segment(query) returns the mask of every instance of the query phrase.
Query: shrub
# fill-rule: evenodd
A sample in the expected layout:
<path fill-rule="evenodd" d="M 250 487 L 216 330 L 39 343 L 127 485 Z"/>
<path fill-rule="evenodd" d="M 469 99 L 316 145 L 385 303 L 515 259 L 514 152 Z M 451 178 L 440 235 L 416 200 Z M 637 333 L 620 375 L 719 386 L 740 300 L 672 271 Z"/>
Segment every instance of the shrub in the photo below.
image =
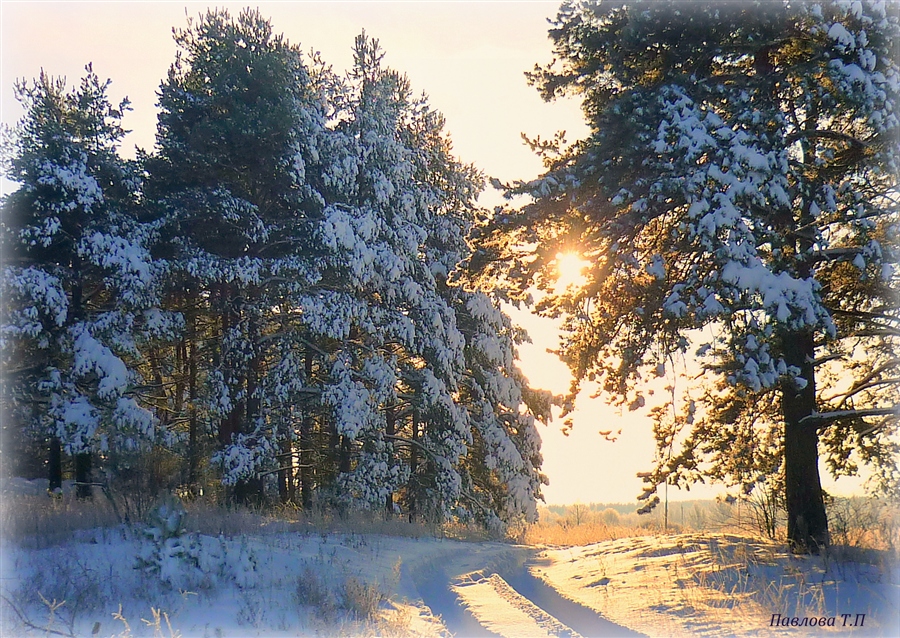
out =
<path fill-rule="evenodd" d="M 361 581 L 354 577 L 348 577 L 343 584 L 341 594 L 341 607 L 359 620 L 368 620 L 377 618 L 378 611 L 382 603 L 386 598 L 384 592 L 376 585 Z"/>

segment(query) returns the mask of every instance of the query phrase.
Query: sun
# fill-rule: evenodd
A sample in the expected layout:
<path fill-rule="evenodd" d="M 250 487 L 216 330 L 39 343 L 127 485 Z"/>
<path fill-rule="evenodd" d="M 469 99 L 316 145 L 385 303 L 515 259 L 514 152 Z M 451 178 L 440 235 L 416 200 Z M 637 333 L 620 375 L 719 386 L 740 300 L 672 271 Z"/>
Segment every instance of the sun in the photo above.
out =
<path fill-rule="evenodd" d="M 580 287 L 587 281 L 584 273 L 589 264 L 586 260 L 582 259 L 580 255 L 574 252 L 559 252 L 556 256 L 556 266 L 558 278 L 555 285 L 556 290 L 561 292 L 572 287 Z"/>

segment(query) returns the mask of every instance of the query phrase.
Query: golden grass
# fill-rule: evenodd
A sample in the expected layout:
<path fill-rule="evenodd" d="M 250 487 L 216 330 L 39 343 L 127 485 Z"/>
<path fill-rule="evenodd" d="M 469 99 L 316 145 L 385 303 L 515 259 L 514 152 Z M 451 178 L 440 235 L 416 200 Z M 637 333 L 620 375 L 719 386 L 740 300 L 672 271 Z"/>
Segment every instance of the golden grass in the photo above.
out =
<path fill-rule="evenodd" d="M 630 537 L 651 536 L 661 533 L 658 529 L 646 527 L 609 524 L 601 522 L 590 521 L 575 525 L 564 526 L 556 523 L 537 523 L 528 527 L 516 539 L 519 543 L 529 545 L 572 546 L 586 545 L 604 541 Z"/>

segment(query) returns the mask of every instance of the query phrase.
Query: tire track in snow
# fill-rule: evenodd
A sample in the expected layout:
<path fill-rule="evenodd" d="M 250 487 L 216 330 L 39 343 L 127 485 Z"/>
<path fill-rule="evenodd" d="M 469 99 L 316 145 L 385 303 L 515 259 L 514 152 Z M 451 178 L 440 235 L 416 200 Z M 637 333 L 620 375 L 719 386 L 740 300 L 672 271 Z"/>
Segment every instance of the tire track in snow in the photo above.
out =
<path fill-rule="evenodd" d="M 521 569 L 505 574 L 507 582 L 521 594 L 586 638 L 633 638 L 646 637 L 645 635 L 611 621 L 600 615 L 595 611 L 563 596 L 554 588 L 538 577 L 531 571 L 539 566 L 538 561 L 527 561 Z"/>
<path fill-rule="evenodd" d="M 460 562 L 459 558 L 447 556 L 408 570 L 407 575 L 412 579 L 419 596 L 435 616 L 439 616 L 449 634 L 463 638 L 520 638 L 556 636 L 563 638 L 638 638 L 644 635 L 610 621 L 593 610 L 563 596 L 549 584 L 531 572 L 541 564 L 533 549 L 518 548 L 512 556 L 488 552 L 482 557 L 477 551 L 467 556 L 468 560 Z"/>
<path fill-rule="evenodd" d="M 481 570 L 462 576 L 451 588 L 463 600 L 467 607 L 483 626 L 507 638 L 545 638 L 552 635 L 561 638 L 582 638 L 579 634 L 511 587 L 502 577 L 495 573 L 488 576 Z"/>
<path fill-rule="evenodd" d="M 451 589 L 450 579 L 445 570 L 434 566 L 409 571 L 423 603 L 429 607 L 433 615 L 439 616 L 442 622 L 451 635 L 469 638 L 498 638 L 499 634 L 487 630 L 461 603 L 458 597 Z"/>

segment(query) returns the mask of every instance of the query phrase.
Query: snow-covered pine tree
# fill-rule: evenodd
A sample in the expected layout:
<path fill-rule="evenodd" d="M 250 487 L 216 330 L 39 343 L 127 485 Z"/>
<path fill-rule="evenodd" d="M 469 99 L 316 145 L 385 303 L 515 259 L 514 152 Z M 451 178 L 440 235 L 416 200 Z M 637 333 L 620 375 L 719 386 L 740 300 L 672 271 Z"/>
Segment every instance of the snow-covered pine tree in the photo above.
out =
<path fill-rule="evenodd" d="M 490 504 L 485 512 L 474 512 L 488 524 L 519 522 L 535 522 L 537 518 L 537 500 L 541 498 L 541 485 L 549 483 L 547 477 L 540 473 L 542 462 L 540 436 L 536 428 L 536 419 L 546 423 L 551 417 L 552 396 L 548 392 L 531 389 L 525 377 L 515 364 L 517 345 L 528 337 L 513 326 L 509 317 L 503 313 L 497 300 L 480 291 L 469 292 L 458 288 L 448 288 L 446 294 L 453 295 L 458 324 L 466 339 L 466 373 L 461 383 L 459 400 L 467 409 L 473 439 L 464 463 L 464 487 L 478 497 L 478 502 Z"/>
<path fill-rule="evenodd" d="M 133 164 L 118 156 L 118 146 L 124 134 L 120 122 L 128 100 L 114 107 L 107 97 L 108 86 L 90 68 L 78 87 L 67 92 L 64 81 L 43 74 L 34 82 L 17 84 L 17 95 L 27 111 L 14 133 L 7 176 L 21 186 L 3 201 L 2 351 L 5 373 L 4 412 L 34 436 L 49 442 L 50 489 L 59 488 L 61 451 L 74 455 L 79 497 L 90 497 L 92 455 L 132 450 L 158 437 L 156 420 L 139 402 L 145 390 L 136 371 L 141 343 L 171 334 L 177 323 L 155 308 L 159 272 L 148 251 L 154 236 L 153 228 L 136 221 L 140 180 Z"/>
<path fill-rule="evenodd" d="M 829 543 L 819 471 L 820 445 L 833 470 L 852 471 L 857 460 L 871 462 L 896 490 L 897 359 L 894 355 L 898 331 L 896 258 L 898 119 L 897 15 L 882 1 L 786 2 L 777 0 L 750 4 L 718 2 L 575 2 L 563 4 L 550 32 L 557 61 L 529 75 L 547 100 L 566 94 L 580 95 L 591 134 L 574 145 L 534 140 L 548 170 L 539 180 L 518 184 L 512 192 L 532 195 L 535 203 L 497 213 L 479 233 L 481 248 L 469 264 L 472 271 L 511 277 L 522 296 L 534 279 L 552 281 L 553 260 L 559 250 L 577 250 L 592 263 L 585 284 L 564 294 L 549 294 L 538 307 L 545 314 L 565 317 L 561 354 L 575 375 L 574 394 L 583 381 L 596 381 L 619 405 L 643 406 L 646 380 L 672 373 L 672 365 L 696 345 L 709 391 L 693 398 L 674 422 L 657 424 L 658 460 L 644 496 L 652 499 L 658 485 L 713 477 L 750 487 L 773 469 L 769 452 L 730 463 L 741 450 L 773 449 L 783 471 L 789 540 L 798 551 L 813 550 Z M 528 255 L 514 252 L 530 245 L 538 247 Z"/>
<path fill-rule="evenodd" d="M 306 371 L 305 317 L 298 300 L 321 278 L 316 267 L 315 229 L 325 203 L 317 191 L 318 142 L 324 130 L 321 100 L 312 90 L 299 48 L 286 42 L 257 11 L 245 10 L 234 20 L 226 10 L 212 11 L 175 33 L 179 54 L 160 90 L 156 152 L 144 160 L 149 176 L 147 193 L 159 218 L 164 245 L 158 252 L 171 266 L 169 298 L 187 301 L 175 309 L 190 310 L 189 326 L 197 326 L 191 348 L 197 369 L 191 377 L 200 387 L 193 401 L 195 439 L 216 431 L 224 480 L 235 487 L 235 496 L 241 500 L 262 490 L 261 473 L 278 470 L 277 462 L 283 462 L 282 483 L 285 498 L 292 470 L 294 426 L 310 401 Z"/>
<path fill-rule="evenodd" d="M 331 79 L 335 92 L 334 135 L 328 138 L 329 165 L 325 173 L 327 207 L 321 233 L 322 242 L 334 251 L 323 284 L 332 279 L 330 320 L 321 323 L 334 348 L 332 376 L 325 389 L 325 401 L 333 406 L 336 431 L 350 444 L 340 480 L 341 496 L 361 505 L 392 511 L 403 502 L 411 519 L 421 516 L 442 522 L 453 515 L 497 526 L 520 515 L 532 515 L 539 492 L 539 439 L 521 403 L 520 386 L 525 383 L 512 364 L 512 330 L 486 296 L 447 285 L 448 275 L 469 251 L 464 238 L 476 212 L 475 197 L 483 184 L 478 172 L 454 160 L 441 118 L 422 98 L 413 98 L 407 78 L 382 66 L 383 55 L 376 41 L 362 35 L 355 41 L 355 64 L 344 83 Z M 488 358 L 479 359 L 474 353 L 490 345 Z M 473 310 L 467 304 L 471 298 L 482 305 Z M 486 476 L 493 473 L 495 479 L 488 490 Z M 476 476 L 469 468 L 489 468 Z M 458 324 L 465 314 L 468 330 Z M 492 386 L 483 392 L 477 383 Z"/>
<path fill-rule="evenodd" d="M 450 396 L 462 363 L 462 340 L 456 330 L 453 312 L 436 292 L 434 278 L 421 254 L 427 235 L 423 222 L 440 203 L 416 179 L 413 159 L 418 149 L 406 146 L 403 131 L 415 108 L 407 78 L 381 66 L 383 55 L 376 42 L 363 35 L 356 39 L 353 66 L 344 82 L 334 82 L 334 128 L 328 140 L 328 164 L 325 172 L 327 207 L 319 238 L 331 250 L 330 271 L 322 283 L 332 283 L 323 309 L 331 319 L 321 323 L 323 336 L 333 340 L 331 377 L 323 399 L 333 407 L 336 432 L 343 438 L 343 470 L 339 483 L 342 498 L 369 507 L 394 508 L 393 495 L 407 484 L 409 468 L 395 449 L 402 430 L 416 411 L 422 421 L 417 444 L 438 466 L 433 515 L 442 520 L 459 497 L 457 463 L 465 451 L 467 423 Z M 433 414 L 439 410 L 450 423 L 438 439 Z"/>
<path fill-rule="evenodd" d="M 466 240 L 478 214 L 483 213 L 473 202 L 483 186 L 481 175 L 473 167 L 462 165 L 453 158 L 450 140 L 443 132 L 444 120 L 421 99 L 403 130 L 405 144 L 412 149 L 415 175 L 419 188 L 428 193 L 434 204 L 424 222 L 427 234 L 423 253 L 439 293 L 454 310 L 458 329 L 465 339 L 465 365 L 456 399 L 467 411 L 471 441 L 462 466 L 463 491 L 473 496 L 472 514 L 489 527 L 523 520 L 536 521 L 536 501 L 541 498 L 540 486 L 548 481 L 541 473 L 540 437 L 535 427 L 535 419 L 546 422 L 550 419 L 551 394 L 531 388 L 516 364 L 516 345 L 527 339 L 527 335 L 514 327 L 499 305 L 499 300 L 480 290 L 467 290 L 453 279 L 458 267 L 472 251 Z"/>

